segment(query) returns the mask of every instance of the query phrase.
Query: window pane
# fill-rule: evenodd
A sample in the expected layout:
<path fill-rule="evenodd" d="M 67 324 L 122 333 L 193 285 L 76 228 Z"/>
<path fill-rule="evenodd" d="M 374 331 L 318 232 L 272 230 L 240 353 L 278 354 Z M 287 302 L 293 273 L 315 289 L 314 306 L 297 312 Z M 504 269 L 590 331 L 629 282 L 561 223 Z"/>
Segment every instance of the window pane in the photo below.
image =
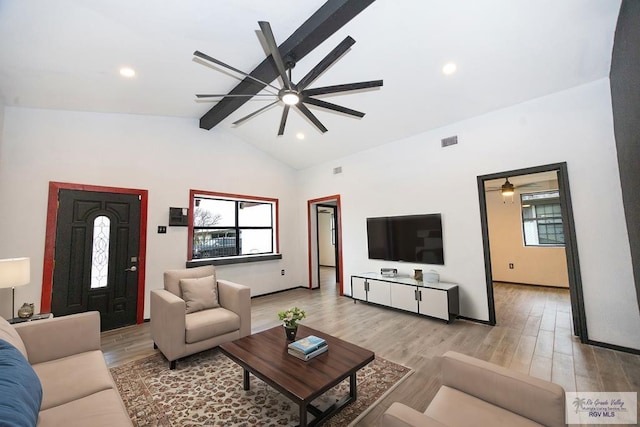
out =
<path fill-rule="evenodd" d="M 522 210 L 523 214 L 523 218 L 528 219 L 535 218 L 535 214 L 534 207 L 532 206 L 527 206 L 522 208 L 524 209 Z"/>
<path fill-rule="evenodd" d="M 543 224 L 539 225 L 539 239 L 541 244 L 548 244 L 559 245 L 564 244 L 564 237 L 562 228 L 562 224 L 552 224 Z"/>
<path fill-rule="evenodd" d="M 193 259 L 218 257 L 238 255 L 236 248 L 236 238 L 234 229 L 199 229 L 194 230 L 193 247 L 193 251 L 192 255 Z"/>
<path fill-rule="evenodd" d="M 270 204 L 253 202 L 239 202 L 239 211 L 238 209 L 239 223 L 239 227 L 256 227 L 261 226 L 268 227 L 272 227 L 272 205 Z"/>
<path fill-rule="evenodd" d="M 235 202 L 230 200 L 223 200 L 200 198 L 196 198 L 194 213 L 193 225 L 196 227 L 208 226 L 227 227 L 235 227 Z"/>
<path fill-rule="evenodd" d="M 273 248 L 272 229 L 258 229 L 256 230 L 240 230 L 241 236 L 241 255 L 257 254 L 262 253 L 269 253 L 273 252 Z"/>
<path fill-rule="evenodd" d="M 524 241 L 526 246 L 555 245 L 564 245 L 564 237 L 562 227 L 562 213 L 561 206 L 559 202 L 559 193 L 557 189 L 549 192 L 542 192 L 526 194 L 521 195 L 523 230 Z"/>
<path fill-rule="evenodd" d="M 108 278 L 110 227 L 110 219 L 105 216 L 98 216 L 94 221 L 92 252 L 91 283 L 91 289 L 106 287 Z"/>
<path fill-rule="evenodd" d="M 525 243 L 525 245 L 529 246 L 534 245 L 539 245 L 538 232 L 536 221 L 527 221 L 523 223 L 523 228 Z"/>
<path fill-rule="evenodd" d="M 246 200 L 232 198 L 214 198 L 215 195 L 195 194 L 192 201 L 194 207 L 193 222 L 189 224 L 193 237 L 191 244 L 191 250 L 190 259 L 217 258 L 257 254 L 268 254 L 274 252 L 275 244 L 275 237 L 274 223 L 276 214 L 275 209 L 277 205 L 269 199 L 261 199 L 250 197 Z"/>

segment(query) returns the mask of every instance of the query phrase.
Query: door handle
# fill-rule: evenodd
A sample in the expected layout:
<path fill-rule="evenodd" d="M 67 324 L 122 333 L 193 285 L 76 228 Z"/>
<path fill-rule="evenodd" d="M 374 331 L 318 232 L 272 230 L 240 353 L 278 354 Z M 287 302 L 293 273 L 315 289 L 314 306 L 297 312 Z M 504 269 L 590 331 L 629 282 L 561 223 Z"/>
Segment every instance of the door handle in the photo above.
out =
<path fill-rule="evenodd" d="M 124 270 L 128 272 L 129 271 L 133 272 L 137 271 L 137 267 L 135 266 L 133 266 Z"/>

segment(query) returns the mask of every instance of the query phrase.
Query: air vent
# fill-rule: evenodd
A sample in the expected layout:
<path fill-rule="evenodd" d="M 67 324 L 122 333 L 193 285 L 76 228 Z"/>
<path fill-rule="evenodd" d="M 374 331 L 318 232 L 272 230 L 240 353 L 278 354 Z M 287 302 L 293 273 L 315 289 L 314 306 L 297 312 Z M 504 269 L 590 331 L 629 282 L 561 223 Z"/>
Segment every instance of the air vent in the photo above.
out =
<path fill-rule="evenodd" d="M 342 173 L 342 167 L 341 166 L 333 168 L 333 174 L 338 174 Z"/>
<path fill-rule="evenodd" d="M 443 148 L 446 147 L 458 144 L 458 137 L 456 136 L 453 136 L 442 139 L 441 140 L 441 145 Z"/>

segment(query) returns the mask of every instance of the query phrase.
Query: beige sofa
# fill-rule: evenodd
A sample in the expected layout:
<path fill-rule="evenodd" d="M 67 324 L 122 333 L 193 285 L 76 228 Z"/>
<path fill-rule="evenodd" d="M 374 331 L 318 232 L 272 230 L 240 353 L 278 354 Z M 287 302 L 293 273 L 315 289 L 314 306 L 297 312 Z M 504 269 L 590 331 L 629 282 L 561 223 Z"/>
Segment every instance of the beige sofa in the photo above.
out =
<path fill-rule="evenodd" d="M 11 325 L 4 319 L 0 319 L 0 338 L 19 350 L 28 360 L 40 381 L 42 388 L 42 401 L 37 421 L 38 426 L 94 427 L 133 426 L 106 364 L 100 345 L 100 319 L 98 311 L 85 313 Z M 0 376 L 7 375 L 0 370 Z"/>
<path fill-rule="evenodd" d="M 462 427 L 493 426 L 565 426 L 565 391 L 558 385 L 523 374 L 459 353 L 449 351 L 442 356 L 442 385 L 424 413 L 418 411 L 398 402 L 393 403 L 383 415 L 380 425 L 390 427 L 425 426 L 433 427 L 452 426 Z"/>
<path fill-rule="evenodd" d="M 180 358 L 212 348 L 226 342 L 246 336 L 251 333 L 251 299 L 249 287 L 228 281 L 217 279 L 214 266 L 203 266 L 187 269 L 171 270 L 164 272 L 164 289 L 150 291 L 150 312 L 151 334 L 155 347 L 160 349 L 170 363 L 170 369 L 175 369 L 176 361 Z M 205 304 L 190 302 L 183 292 L 187 283 L 194 285 L 194 279 L 208 280 L 213 290 L 216 306 L 210 308 Z M 190 306 L 196 306 L 192 312 L 188 312 Z"/>

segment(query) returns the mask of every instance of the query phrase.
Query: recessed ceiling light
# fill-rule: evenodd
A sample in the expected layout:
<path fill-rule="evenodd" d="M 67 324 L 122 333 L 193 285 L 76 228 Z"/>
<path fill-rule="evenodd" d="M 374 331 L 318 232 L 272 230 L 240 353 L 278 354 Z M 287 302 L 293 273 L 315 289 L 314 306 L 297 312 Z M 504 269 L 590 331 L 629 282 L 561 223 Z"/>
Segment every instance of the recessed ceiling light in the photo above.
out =
<path fill-rule="evenodd" d="M 444 65 L 442 69 L 443 74 L 448 75 L 450 75 L 456 72 L 457 68 L 456 64 L 451 62 Z"/>
<path fill-rule="evenodd" d="M 296 135 L 297 139 L 302 140 L 306 137 L 305 136 L 302 132 L 298 132 Z"/>
<path fill-rule="evenodd" d="M 119 70 L 120 75 L 124 77 L 131 78 L 135 76 L 136 74 L 135 70 L 131 68 L 127 67 L 124 67 Z"/>

